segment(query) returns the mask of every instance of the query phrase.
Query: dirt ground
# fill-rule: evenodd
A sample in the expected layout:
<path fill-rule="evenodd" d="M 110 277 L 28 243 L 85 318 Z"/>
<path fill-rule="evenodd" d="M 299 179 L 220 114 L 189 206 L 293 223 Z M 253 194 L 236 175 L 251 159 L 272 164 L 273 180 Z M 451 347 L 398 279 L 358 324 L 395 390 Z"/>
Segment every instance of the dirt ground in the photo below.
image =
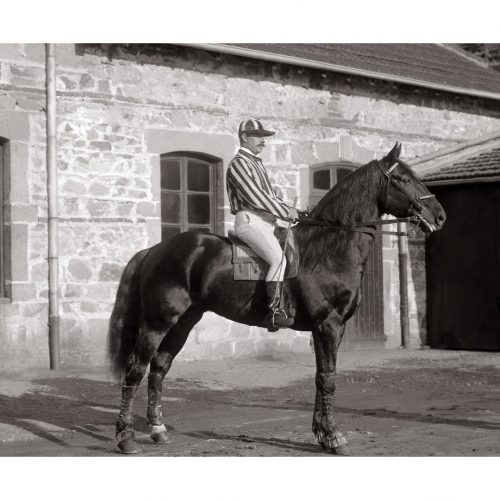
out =
<path fill-rule="evenodd" d="M 339 372 L 337 382 L 337 421 L 348 439 L 354 456 L 432 456 L 475 457 L 500 456 L 500 353 L 417 350 L 339 352 Z M 177 362 L 165 380 L 163 406 L 164 421 L 170 433 L 171 443 L 156 446 L 150 439 L 145 417 L 146 405 L 146 388 L 144 382 L 139 390 L 134 410 L 140 456 L 327 457 L 331 455 L 316 444 L 311 431 L 314 390 L 315 357 L 311 354 L 278 354 L 266 357 L 209 361 Z M 77 367 L 67 367 L 56 372 L 45 370 L 22 374 L 5 373 L 0 376 L 0 456 L 118 456 L 114 438 L 114 425 L 120 402 L 120 386 L 108 377 L 104 369 Z"/>

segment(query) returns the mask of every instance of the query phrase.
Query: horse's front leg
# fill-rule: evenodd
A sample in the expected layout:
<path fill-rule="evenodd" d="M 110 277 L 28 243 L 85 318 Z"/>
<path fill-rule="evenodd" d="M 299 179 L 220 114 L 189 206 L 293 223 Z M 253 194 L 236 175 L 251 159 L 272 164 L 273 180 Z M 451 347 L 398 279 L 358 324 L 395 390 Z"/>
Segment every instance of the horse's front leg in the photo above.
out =
<path fill-rule="evenodd" d="M 336 314 L 331 314 L 320 326 L 313 331 L 313 336 L 317 369 L 315 381 L 316 385 L 316 393 L 312 429 L 319 443 L 324 447 L 339 455 L 349 455 L 350 451 L 347 445 L 347 440 L 340 431 L 335 421 L 334 409 L 336 384 L 335 386 L 337 352 L 346 326 L 341 324 Z"/>

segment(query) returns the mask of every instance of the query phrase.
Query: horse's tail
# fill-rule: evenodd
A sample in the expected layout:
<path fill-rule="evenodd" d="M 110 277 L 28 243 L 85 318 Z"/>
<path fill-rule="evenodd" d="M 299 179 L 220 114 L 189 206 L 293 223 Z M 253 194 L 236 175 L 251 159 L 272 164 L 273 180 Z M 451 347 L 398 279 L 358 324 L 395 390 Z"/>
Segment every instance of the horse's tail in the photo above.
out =
<path fill-rule="evenodd" d="M 141 264 L 150 249 L 146 249 L 140 251 L 132 257 L 126 266 L 122 274 L 118 288 L 115 302 L 109 323 L 107 349 L 108 358 L 110 363 L 110 370 L 117 379 L 121 379 L 125 371 L 127 360 L 135 344 L 139 330 L 140 325 L 141 311 L 139 291 L 139 280 Z"/>

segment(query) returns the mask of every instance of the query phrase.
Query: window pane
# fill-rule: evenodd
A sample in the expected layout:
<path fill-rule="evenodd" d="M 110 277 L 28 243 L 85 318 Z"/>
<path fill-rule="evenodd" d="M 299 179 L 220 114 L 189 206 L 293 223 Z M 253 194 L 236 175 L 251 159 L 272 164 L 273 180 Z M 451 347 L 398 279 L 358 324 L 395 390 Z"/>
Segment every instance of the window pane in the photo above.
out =
<path fill-rule="evenodd" d="M 190 231 L 196 231 L 205 233 L 209 233 L 211 232 L 211 228 L 203 227 L 191 227 L 187 230 Z"/>
<path fill-rule="evenodd" d="M 337 181 L 338 182 L 343 178 L 350 174 L 353 170 L 351 169 L 341 168 L 336 169 Z"/>
<path fill-rule="evenodd" d="M 318 170 L 314 172 L 313 177 L 313 188 L 316 189 L 329 190 L 331 186 L 330 183 L 330 169 L 321 169 L 323 170 Z"/>
<path fill-rule="evenodd" d="M 180 190 L 180 160 L 178 159 L 161 158 L 161 188 L 164 189 L 176 190 Z"/>
<path fill-rule="evenodd" d="M 187 169 L 187 189 L 192 191 L 210 192 L 210 172 L 208 163 L 193 159 L 189 159 Z"/>
<path fill-rule="evenodd" d="M 169 193 L 162 190 L 161 197 L 161 218 L 162 222 L 177 223 L 181 223 L 180 216 L 180 195 L 175 193 Z"/>
<path fill-rule="evenodd" d="M 201 224 L 210 224 L 210 195 L 192 194 L 187 194 L 188 201 L 187 205 L 188 209 L 188 223 Z"/>
<path fill-rule="evenodd" d="M 161 232 L 161 237 L 162 241 L 168 241 L 178 234 L 180 234 L 181 230 L 179 226 L 166 226 L 162 225 Z"/>

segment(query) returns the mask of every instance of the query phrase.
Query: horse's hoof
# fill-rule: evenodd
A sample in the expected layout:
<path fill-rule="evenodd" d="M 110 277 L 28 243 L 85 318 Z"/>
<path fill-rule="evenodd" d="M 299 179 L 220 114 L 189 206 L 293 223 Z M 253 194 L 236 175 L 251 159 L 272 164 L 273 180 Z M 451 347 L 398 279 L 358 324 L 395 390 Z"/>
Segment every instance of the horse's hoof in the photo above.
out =
<path fill-rule="evenodd" d="M 124 454 L 137 454 L 138 450 L 136 440 L 135 442 L 135 437 L 133 433 L 128 433 L 123 439 L 119 439 L 117 446 L 120 452 Z"/>
<path fill-rule="evenodd" d="M 165 425 L 156 426 L 154 424 L 151 435 L 150 434 L 151 438 L 155 443 L 159 444 L 163 444 L 171 442 L 168 436 L 167 431 Z"/>
<path fill-rule="evenodd" d="M 329 449 L 328 444 L 323 432 L 318 430 L 314 432 L 317 441 L 321 446 L 324 449 Z"/>
<path fill-rule="evenodd" d="M 165 433 L 161 433 L 151 434 L 151 437 L 153 441 L 157 444 L 163 444 L 170 443 L 171 441 L 168 436 L 166 432 Z"/>
<path fill-rule="evenodd" d="M 331 449 L 332 454 L 340 456 L 351 456 L 351 451 L 348 445 L 342 445 Z"/>

